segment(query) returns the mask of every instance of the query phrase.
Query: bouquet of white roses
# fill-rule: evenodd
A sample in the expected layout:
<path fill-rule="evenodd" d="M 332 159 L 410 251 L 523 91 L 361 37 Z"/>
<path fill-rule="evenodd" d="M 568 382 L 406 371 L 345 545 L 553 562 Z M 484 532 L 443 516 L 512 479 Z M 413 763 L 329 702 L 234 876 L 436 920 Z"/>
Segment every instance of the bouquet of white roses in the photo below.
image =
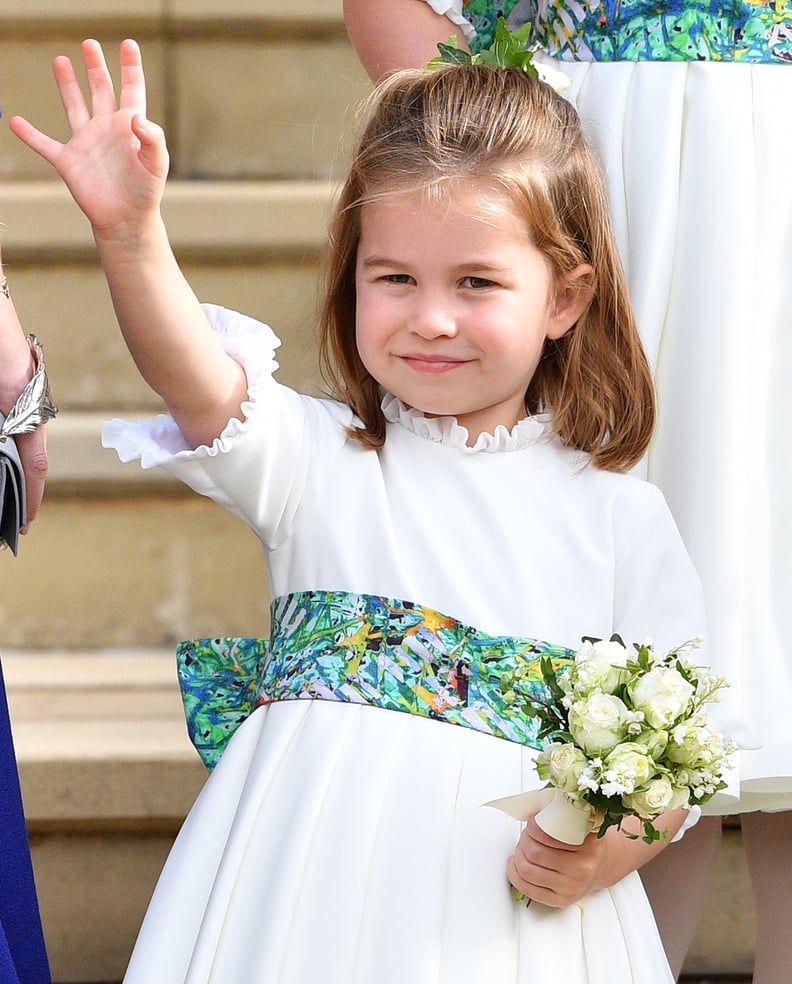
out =
<path fill-rule="evenodd" d="M 524 713 L 540 720 L 539 736 L 545 743 L 535 762 L 539 776 L 557 791 L 553 803 L 537 815 L 537 822 L 550 834 L 564 840 L 564 822 L 577 816 L 581 823 L 581 835 L 568 842 L 580 842 L 589 830 L 601 837 L 610 826 L 620 827 L 624 817 L 635 816 L 642 820 L 643 839 L 650 843 L 663 836 L 652 823 L 664 810 L 703 804 L 726 785 L 721 778 L 734 745 L 724 739 L 702 707 L 718 698 L 718 692 L 728 685 L 724 678 L 690 661 L 690 654 L 701 642 L 696 639 L 666 653 L 659 653 L 648 643 L 626 647 L 618 635 L 608 641 L 586 638 L 569 666 L 558 674 L 550 659 L 542 659 L 541 669 L 548 697 L 543 700 L 519 696 L 519 670 L 505 674 L 501 682 L 506 700 L 519 702 Z M 494 804 L 504 809 L 505 799 Z"/>

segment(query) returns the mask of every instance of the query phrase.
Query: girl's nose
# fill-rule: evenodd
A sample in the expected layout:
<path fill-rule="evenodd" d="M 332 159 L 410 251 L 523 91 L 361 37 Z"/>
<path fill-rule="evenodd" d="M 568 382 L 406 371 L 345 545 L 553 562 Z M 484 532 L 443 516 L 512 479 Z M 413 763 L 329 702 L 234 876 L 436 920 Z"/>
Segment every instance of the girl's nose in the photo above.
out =
<path fill-rule="evenodd" d="M 444 336 L 453 337 L 458 333 L 457 320 L 451 304 L 441 298 L 428 296 L 417 300 L 410 322 L 410 330 L 418 336 L 428 339 Z"/>

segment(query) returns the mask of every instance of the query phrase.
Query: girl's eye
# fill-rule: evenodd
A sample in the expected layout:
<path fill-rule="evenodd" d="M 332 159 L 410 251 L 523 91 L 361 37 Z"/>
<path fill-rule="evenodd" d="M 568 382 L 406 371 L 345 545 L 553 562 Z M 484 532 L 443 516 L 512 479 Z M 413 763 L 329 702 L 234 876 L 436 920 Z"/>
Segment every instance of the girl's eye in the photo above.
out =
<path fill-rule="evenodd" d="M 468 288 L 475 290 L 480 290 L 494 286 L 494 282 L 486 278 L 474 276 L 469 276 L 464 278 L 463 285 Z"/>
<path fill-rule="evenodd" d="M 384 279 L 389 283 L 400 285 L 411 283 L 411 277 L 406 274 L 387 274 Z"/>

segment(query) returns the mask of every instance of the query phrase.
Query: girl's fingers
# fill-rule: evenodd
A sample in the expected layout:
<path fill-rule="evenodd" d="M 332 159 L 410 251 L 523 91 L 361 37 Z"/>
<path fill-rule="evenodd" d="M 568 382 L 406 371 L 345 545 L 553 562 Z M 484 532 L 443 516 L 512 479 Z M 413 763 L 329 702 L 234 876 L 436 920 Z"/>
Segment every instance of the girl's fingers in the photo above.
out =
<path fill-rule="evenodd" d="M 89 108 L 70 59 L 65 56 L 57 56 L 53 61 L 53 70 L 60 96 L 72 133 L 89 123 L 92 117 L 115 113 L 119 107 L 146 117 L 146 94 L 140 49 L 136 42 L 128 39 L 122 42 L 120 49 L 121 71 L 120 100 L 117 104 L 113 83 L 101 45 L 93 39 L 83 41 L 81 48 L 91 101 Z M 15 132 L 34 150 L 51 163 L 53 150 L 62 147 L 25 123 Z"/>
<path fill-rule="evenodd" d="M 93 116 L 115 113 L 117 108 L 116 99 L 111 76 L 107 66 L 101 45 L 96 40 L 87 40 L 82 43 L 82 53 L 91 99 Z"/>
<path fill-rule="evenodd" d="M 63 148 L 63 144 L 49 137 L 34 127 L 22 117 L 14 116 L 9 121 L 9 129 L 32 150 L 38 154 L 52 166 L 56 167 L 56 162 Z"/>
<path fill-rule="evenodd" d="M 123 41 L 120 48 L 121 80 L 119 103 L 120 109 L 129 110 L 145 118 L 146 112 L 146 98 L 145 79 L 142 66 L 142 57 L 138 44 L 130 39 Z"/>
<path fill-rule="evenodd" d="M 73 66 L 69 58 L 65 56 L 57 56 L 53 61 L 53 71 L 58 88 L 62 104 L 73 132 L 90 120 L 90 113 L 86 105 L 82 91 L 77 81 Z"/>

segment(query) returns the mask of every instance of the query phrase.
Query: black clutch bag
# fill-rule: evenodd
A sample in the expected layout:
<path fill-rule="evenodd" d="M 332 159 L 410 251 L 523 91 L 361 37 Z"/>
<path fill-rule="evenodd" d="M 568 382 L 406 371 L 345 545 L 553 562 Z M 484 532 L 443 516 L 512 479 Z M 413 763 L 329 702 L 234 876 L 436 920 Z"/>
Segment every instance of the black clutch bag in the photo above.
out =
<path fill-rule="evenodd" d="M 0 541 L 9 547 L 15 556 L 17 553 L 20 530 L 26 523 L 26 498 L 24 473 L 13 436 L 1 436 L 0 441 Z M 1 413 L 0 414 L 0 425 L 5 421 Z"/>

